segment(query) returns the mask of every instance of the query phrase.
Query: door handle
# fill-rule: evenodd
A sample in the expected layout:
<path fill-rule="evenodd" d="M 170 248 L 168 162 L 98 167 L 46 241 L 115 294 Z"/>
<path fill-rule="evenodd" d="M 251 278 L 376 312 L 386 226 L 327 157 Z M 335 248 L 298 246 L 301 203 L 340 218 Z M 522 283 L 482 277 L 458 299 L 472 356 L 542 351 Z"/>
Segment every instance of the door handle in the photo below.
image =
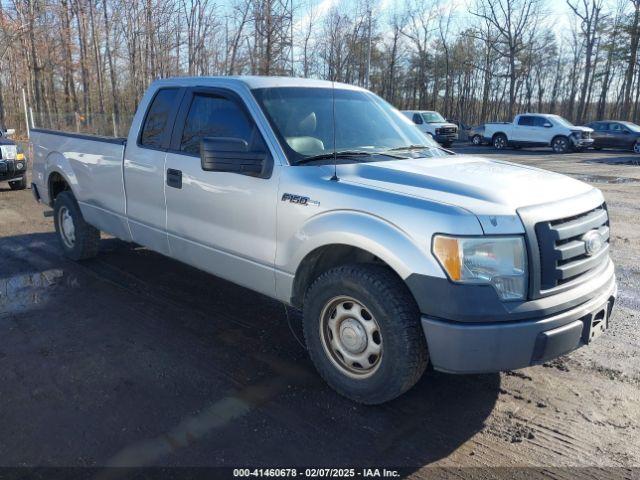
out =
<path fill-rule="evenodd" d="M 181 189 L 182 187 L 182 171 L 173 169 L 167 169 L 166 176 L 166 182 L 167 186 L 174 188 Z"/>

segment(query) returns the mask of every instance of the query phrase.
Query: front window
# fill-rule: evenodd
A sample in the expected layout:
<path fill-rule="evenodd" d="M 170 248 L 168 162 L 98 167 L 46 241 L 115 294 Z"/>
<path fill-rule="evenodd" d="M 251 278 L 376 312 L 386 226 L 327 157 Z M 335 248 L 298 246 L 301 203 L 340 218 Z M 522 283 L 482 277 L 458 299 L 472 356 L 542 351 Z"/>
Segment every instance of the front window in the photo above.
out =
<path fill-rule="evenodd" d="M 426 123 L 441 123 L 446 122 L 446 120 L 442 115 L 437 112 L 423 112 L 422 115 L 423 118 Z"/>
<path fill-rule="evenodd" d="M 631 122 L 623 122 L 623 125 L 633 132 L 640 133 L 640 126 Z"/>
<path fill-rule="evenodd" d="M 336 152 L 358 152 L 364 155 L 359 160 L 367 159 L 366 153 L 371 153 L 371 158 L 380 159 L 379 154 L 406 147 L 424 146 L 421 156 L 440 156 L 447 155 L 436 143 L 423 133 L 406 117 L 386 102 L 370 92 L 358 90 L 297 87 L 273 87 L 253 90 L 253 94 L 265 113 L 288 157 L 291 164 L 304 163 L 306 159 Z M 385 159 L 397 158 L 399 154 L 395 153 Z"/>

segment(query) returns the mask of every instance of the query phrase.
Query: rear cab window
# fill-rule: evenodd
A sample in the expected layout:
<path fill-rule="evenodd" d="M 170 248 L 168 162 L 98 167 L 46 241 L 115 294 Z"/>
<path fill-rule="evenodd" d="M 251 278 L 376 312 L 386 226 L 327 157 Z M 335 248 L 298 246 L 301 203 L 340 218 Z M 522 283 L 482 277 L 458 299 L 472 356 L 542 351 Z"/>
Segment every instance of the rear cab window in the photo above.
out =
<path fill-rule="evenodd" d="M 534 124 L 533 117 L 531 116 L 521 116 L 518 121 L 518 125 L 523 126 L 533 126 Z"/>
<path fill-rule="evenodd" d="M 158 149 L 167 148 L 170 131 L 171 121 L 174 117 L 174 112 L 178 98 L 179 88 L 164 88 L 157 91 L 152 101 L 146 114 L 139 140 L 139 145 L 146 148 Z"/>

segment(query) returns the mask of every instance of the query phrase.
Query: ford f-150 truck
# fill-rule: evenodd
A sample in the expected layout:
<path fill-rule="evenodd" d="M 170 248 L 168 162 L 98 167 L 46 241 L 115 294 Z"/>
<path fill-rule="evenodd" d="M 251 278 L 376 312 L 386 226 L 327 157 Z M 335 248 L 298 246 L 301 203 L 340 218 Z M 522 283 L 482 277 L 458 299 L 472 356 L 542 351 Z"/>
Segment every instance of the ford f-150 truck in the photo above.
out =
<path fill-rule="evenodd" d="M 449 122 L 439 113 L 434 111 L 424 111 L 408 110 L 401 112 L 409 119 L 422 131 L 434 139 L 439 143 L 445 147 L 450 147 L 452 143 L 458 139 L 458 126 Z"/>
<path fill-rule="evenodd" d="M 16 143 L 9 138 L 14 132 L 13 130 L 4 130 L 0 132 L 0 182 L 4 181 L 8 181 L 9 187 L 13 190 L 21 190 L 26 188 L 27 184 L 26 174 L 27 172 L 27 163 L 24 154 Z"/>
<path fill-rule="evenodd" d="M 515 116 L 513 123 L 486 123 L 484 131 L 484 141 L 491 144 L 497 149 L 505 149 L 508 145 L 516 148 L 549 146 L 557 153 L 566 153 L 572 150 L 578 151 L 592 146 L 594 141 L 591 137 L 593 129 L 581 126 L 575 126 L 565 119 L 557 115 L 543 114 L 523 114 Z"/>
<path fill-rule="evenodd" d="M 308 354 L 323 378 L 338 392 L 358 402 L 373 404 L 387 401 L 406 391 L 419 379 L 429 362 L 437 370 L 454 373 L 493 372 L 539 364 L 590 342 L 607 328 L 617 291 L 613 265 L 609 255 L 609 217 L 602 193 L 589 185 L 560 174 L 472 156 L 454 155 L 426 137 L 403 115 L 371 92 L 352 86 L 316 80 L 259 77 L 173 78 L 152 83 L 140 104 L 127 138 L 110 138 L 32 129 L 34 194 L 51 208 L 62 251 L 73 260 L 88 259 L 99 252 L 100 231 L 133 242 L 301 309 Z"/>

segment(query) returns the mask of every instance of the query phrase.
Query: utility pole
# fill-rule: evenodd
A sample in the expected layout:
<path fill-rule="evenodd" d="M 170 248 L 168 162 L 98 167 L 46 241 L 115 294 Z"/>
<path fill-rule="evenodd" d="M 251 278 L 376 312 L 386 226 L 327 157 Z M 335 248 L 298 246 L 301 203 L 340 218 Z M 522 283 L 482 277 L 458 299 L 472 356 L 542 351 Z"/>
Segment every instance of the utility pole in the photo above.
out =
<path fill-rule="evenodd" d="M 369 1 L 368 6 L 368 43 L 367 60 L 366 69 L 365 84 L 365 88 L 370 89 L 370 71 L 371 61 L 372 31 L 371 32 L 372 24 L 372 11 L 371 4 Z"/>

